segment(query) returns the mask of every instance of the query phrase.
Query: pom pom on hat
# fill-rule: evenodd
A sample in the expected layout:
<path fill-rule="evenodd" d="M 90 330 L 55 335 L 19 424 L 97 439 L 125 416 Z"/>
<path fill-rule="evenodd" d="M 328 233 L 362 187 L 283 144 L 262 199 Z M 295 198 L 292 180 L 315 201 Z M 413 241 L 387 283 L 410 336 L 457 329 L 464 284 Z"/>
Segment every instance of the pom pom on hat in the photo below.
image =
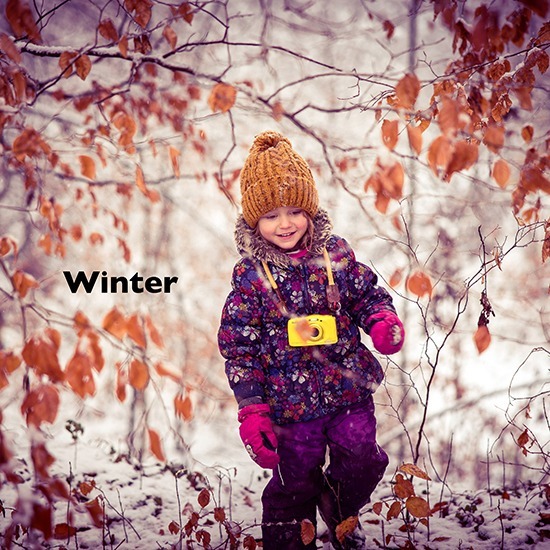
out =
<path fill-rule="evenodd" d="M 313 177 L 310 169 L 306 161 L 293 150 L 290 140 L 275 131 L 266 131 L 256 136 L 242 170 L 240 177 L 243 217 L 250 227 L 255 227 L 260 217 L 268 212 L 277 208 L 286 206 L 303 208 L 312 218 L 318 211 L 318 196 Z"/>

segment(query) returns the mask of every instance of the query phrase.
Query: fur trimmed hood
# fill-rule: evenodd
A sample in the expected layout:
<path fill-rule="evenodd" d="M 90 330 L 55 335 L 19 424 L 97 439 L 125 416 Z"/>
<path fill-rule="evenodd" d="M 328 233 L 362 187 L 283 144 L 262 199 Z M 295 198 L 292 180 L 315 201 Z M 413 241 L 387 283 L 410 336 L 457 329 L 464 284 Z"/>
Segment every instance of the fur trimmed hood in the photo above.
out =
<path fill-rule="evenodd" d="M 241 256 L 251 258 L 257 261 L 266 261 L 278 267 L 284 268 L 289 267 L 292 263 L 292 259 L 283 251 L 268 242 L 258 235 L 256 229 L 249 226 L 241 214 L 236 223 L 234 236 L 237 249 Z M 314 227 L 313 242 L 309 252 L 313 255 L 321 255 L 332 232 L 332 223 L 326 210 L 319 208 L 317 214 L 312 218 Z"/>

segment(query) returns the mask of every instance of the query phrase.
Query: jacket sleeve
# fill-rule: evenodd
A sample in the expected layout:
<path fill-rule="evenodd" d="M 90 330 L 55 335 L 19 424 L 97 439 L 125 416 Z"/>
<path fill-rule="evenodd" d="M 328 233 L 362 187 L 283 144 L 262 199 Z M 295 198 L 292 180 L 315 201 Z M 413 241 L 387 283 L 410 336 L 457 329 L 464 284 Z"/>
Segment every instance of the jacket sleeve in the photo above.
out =
<path fill-rule="evenodd" d="M 232 282 L 232 289 L 226 300 L 222 312 L 220 326 L 218 332 L 218 344 L 221 355 L 225 358 L 225 371 L 231 388 L 238 402 L 259 402 L 264 396 L 265 373 L 261 363 L 261 336 L 262 322 L 260 300 L 262 283 L 255 268 L 241 260 L 236 265 L 233 271 Z"/>
<path fill-rule="evenodd" d="M 378 277 L 371 268 L 356 260 L 354 251 L 344 239 L 339 239 L 339 245 L 340 251 L 343 255 L 343 263 L 346 267 L 347 287 L 349 293 L 348 298 L 347 311 L 351 316 L 355 323 L 359 326 L 368 334 L 375 321 L 372 316 L 377 313 L 384 311 L 396 312 L 392 299 L 387 290 L 378 285 Z"/>

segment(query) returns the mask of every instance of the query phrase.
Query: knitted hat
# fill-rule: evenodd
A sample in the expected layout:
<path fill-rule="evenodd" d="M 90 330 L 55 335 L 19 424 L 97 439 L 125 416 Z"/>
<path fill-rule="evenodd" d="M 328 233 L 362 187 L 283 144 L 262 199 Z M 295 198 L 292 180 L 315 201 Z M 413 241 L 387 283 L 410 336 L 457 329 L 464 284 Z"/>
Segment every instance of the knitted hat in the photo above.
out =
<path fill-rule="evenodd" d="M 318 212 L 318 195 L 310 168 L 304 159 L 294 151 L 289 140 L 277 132 L 267 131 L 256 136 L 240 175 L 243 217 L 250 227 L 255 227 L 260 217 L 270 211 L 280 207 L 288 206 L 301 208 L 312 217 Z"/>

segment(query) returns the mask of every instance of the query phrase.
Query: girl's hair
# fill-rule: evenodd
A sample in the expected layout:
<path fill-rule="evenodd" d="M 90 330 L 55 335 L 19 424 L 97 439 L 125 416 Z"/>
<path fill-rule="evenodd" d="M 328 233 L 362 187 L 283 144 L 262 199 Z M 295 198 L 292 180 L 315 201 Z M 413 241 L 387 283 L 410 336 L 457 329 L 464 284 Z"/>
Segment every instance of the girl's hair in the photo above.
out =
<path fill-rule="evenodd" d="M 314 235 L 314 226 L 312 218 L 305 210 L 302 210 L 306 218 L 308 223 L 306 231 L 299 243 L 298 242 L 297 247 L 301 249 L 310 250 L 313 243 Z M 260 232 L 259 228 L 259 224 L 257 224 L 254 230 L 254 235 L 263 239 Z"/>

